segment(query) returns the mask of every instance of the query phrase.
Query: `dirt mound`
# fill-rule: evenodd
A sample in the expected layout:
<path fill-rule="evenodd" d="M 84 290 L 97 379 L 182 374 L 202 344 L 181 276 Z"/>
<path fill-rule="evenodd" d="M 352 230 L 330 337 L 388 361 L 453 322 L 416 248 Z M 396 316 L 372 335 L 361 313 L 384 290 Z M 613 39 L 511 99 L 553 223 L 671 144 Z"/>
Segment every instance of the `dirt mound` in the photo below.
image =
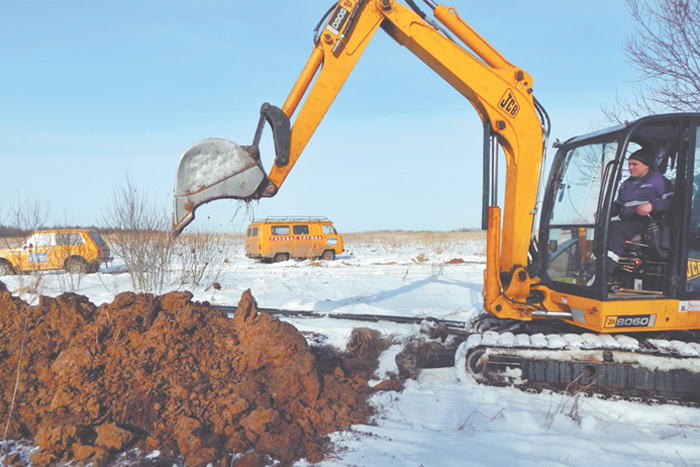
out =
<path fill-rule="evenodd" d="M 55 298 L 42 297 L 38 306 L 31 306 L 11 295 L 0 281 L 0 421 L 4 430 L 11 410 L 8 439 L 31 438 L 40 449 L 31 459 L 34 465 L 42 466 L 73 459 L 106 466 L 117 453 L 137 447 L 146 452 L 156 449 L 171 459 L 182 458 L 187 466 L 222 465 L 263 466 L 275 460 L 286 466 L 301 458 L 318 463 L 328 446 L 327 434 L 365 421 L 371 410 L 367 400 L 370 391 L 366 379 L 374 367 L 357 365 L 359 352 L 369 348 L 378 355 L 377 336 L 364 336 L 375 344 L 360 344 L 354 359 L 316 349 L 312 352 L 303 336 L 293 326 L 258 311 L 250 291 L 244 292 L 233 320 L 209 304 L 192 303 L 190 292 L 174 292 L 162 296 L 128 293 L 119 294 L 112 303 L 97 307 L 85 297 L 68 293 Z"/>

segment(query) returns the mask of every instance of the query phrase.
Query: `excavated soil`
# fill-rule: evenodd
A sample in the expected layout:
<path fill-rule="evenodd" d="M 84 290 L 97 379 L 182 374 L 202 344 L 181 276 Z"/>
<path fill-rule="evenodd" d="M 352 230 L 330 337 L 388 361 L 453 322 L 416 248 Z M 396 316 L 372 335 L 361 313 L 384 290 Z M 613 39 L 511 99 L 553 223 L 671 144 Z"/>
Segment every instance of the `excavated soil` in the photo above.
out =
<path fill-rule="evenodd" d="M 31 306 L 11 294 L 0 281 L 0 422 L 7 439 L 31 439 L 40 450 L 31 456 L 32 465 L 47 466 L 72 460 L 103 467 L 114 461 L 118 453 L 161 451 L 157 460 L 142 459 L 133 465 L 173 465 L 173 460 L 194 467 L 208 465 L 250 467 L 270 465 L 288 465 L 301 458 L 318 463 L 330 449 L 327 434 L 365 421 L 372 412 L 367 400 L 371 390 L 366 383 L 386 342 L 370 330 L 356 330 L 344 353 L 327 347 L 311 347 L 295 327 L 259 311 L 249 290 L 244 293 L 233 319 L 206 303 L 193 302 L 190 292 L 175 292 L 160 296 L 129 293 L 119 294 L 112 303 L 96 306 L 84 296 L 68 293 L 54 298 L 42 297 L 38 306 Z M 392 390 L 401 389 L 394 381 L 378 387 Z"/>

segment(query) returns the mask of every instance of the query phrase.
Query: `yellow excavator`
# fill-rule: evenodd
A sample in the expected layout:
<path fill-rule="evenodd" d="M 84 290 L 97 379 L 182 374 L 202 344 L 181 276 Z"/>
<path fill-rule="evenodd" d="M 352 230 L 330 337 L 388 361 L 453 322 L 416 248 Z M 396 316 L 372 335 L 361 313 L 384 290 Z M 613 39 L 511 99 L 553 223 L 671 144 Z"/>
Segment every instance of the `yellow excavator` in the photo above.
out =
<path fill-rule="evenodd" d="M 219 198 L 250 200 L 275 196 L 376 31 L 382 30 L 425 63 L 471 103 L 484 125 L 484 214 L 482 222 L 487 231 L 487 260 L 484 276 L 484 316 L 472 325 L 472 332 L 456 352 L 457 370 L 486 384 L 517 385 L 534 390 L 572 388 L 621 397 L 700 404 L 700 255 L 700 114 L 655 115 L 555 144 L 558 149 L 539 202 L 549 130 L 549 117 L 533 95 L 533 79 L 528 73 L 509 62 L 460 17 L 454 8 L 423 0 L 430 9 L 429 16 L 412 0 L 405 0 L 407 6 L 393 0 L 341 0 L 326 13 L 315 32 L 313 52 L 281 108 L 267 103 L 261 106 L 259 123 L 251 145 L 241 146 L 223 139 L 207 139 L 193 144 L 181 157 L 175 184 L 173 232 L 179 233 L 193 220 L 196 207 Z M 672 182 L 675 195 L 672 209 L 660 216 L 647 216 L 644 231 L 629 241 L 612 274 L 605 270 L 615 200 L 621 180 L 627 177 L 627 158 L 642 147 L 654 152 L 652 168 Z M 258 147 L 266 125 L 270 125 L 276 154 L 269 173 L 264 170 Z M 499 149 L 505 154 L 506 170 L 503 209 L 499 208 L 497 189 Z"/>

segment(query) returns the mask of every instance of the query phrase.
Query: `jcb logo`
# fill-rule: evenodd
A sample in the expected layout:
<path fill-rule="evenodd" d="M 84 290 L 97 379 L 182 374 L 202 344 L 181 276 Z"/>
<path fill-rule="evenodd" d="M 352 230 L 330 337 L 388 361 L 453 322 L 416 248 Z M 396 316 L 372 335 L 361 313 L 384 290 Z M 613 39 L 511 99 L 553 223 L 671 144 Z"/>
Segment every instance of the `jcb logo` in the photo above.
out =
<path fill-rule="evenodd" d="M 694 259 L 688 259 L 687 266 L 687 280 L 691 280 L 700 277 L 700 260 Z"/>
<path fill-rule="evenodd" d="M 606 318 L 606 321 L 604 327 L 614 327 L 617 321 L 617 317 L 615 316 L 610 316 Z"/>
<path fill-rule="evenodd" d="M 516 100 L 514 95 L 511 90 L 507 90 L 501 99 L 499 103 L 499 107 L 509 114 L 511 117 L 515 117 L 519 111 L 520 107 Z"/>
<path fill-rule="evenodd" d="M 343 27 L 349 15 L 349 11 L 341 6 L 338 6 L 333 16 L 327 24 L 326 28 L 335 35 L 338 35 L 340 31 Z"/>

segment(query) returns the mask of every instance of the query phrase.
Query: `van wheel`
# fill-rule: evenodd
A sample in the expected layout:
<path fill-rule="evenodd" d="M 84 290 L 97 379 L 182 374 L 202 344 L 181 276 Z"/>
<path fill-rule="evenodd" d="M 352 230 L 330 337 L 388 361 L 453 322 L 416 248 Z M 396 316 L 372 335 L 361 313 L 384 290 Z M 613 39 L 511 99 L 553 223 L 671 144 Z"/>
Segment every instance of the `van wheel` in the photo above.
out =
<path fill-rule="evenodd" d="M 10 263 L 5 261 L 0 261 L 0 276 L 13 275 L 17 274 L 16 273 L 16 272 Z"/>
<path fill-rule="evenodd" d="M 290 258 L 289 254 L 287 253 L 278 253 L 274 256 L 273 261 L 275 263 L 288 261 Z"/>
<path fill-rule="evenodd" d="M 335 251 L 333 250 L 326 250 L 322 253 L 321 258 L 323 260 L 331 261 L 336 259 Z"/>
<path fill-rule="evenodd" d="M 76 257 L 78 258 L 70 258 L 66 260 L 64 267 L 65 271 L 70 274 L 84 274 L 88 272 L 89 266 L 87 262 L 82 258 Z"/>

